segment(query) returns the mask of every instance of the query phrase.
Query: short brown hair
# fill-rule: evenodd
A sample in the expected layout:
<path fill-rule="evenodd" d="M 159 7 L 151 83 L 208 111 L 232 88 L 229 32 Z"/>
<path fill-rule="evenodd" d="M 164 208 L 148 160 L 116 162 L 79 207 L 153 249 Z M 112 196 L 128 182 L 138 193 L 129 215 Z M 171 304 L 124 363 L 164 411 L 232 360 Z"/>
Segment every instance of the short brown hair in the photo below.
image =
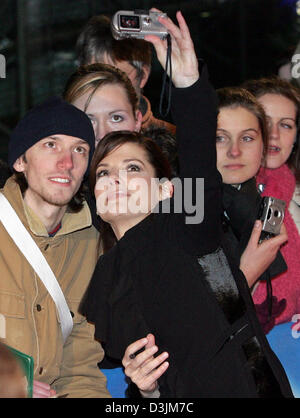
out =
<path fill-rule="evenodd" d="M 228 107 L 233 108 L 241 107 L 247 110 L 251 113 L 257 118 L 261 132 L 263 143 L 263 154 L 265 158 L 267 150 L 268 144 L 268 137 L 267 124 L 265 112 L 261 104 L 257 100 L 250 92 L 243 88 L 239 87 L 226 87 L 217 90 L 218 100 L 218 105 L 219 109 Z"/>
<path fill-rule="evenodd" d="M 172 175 L 170 164 L 160 148 L 153 140 L 145 136 L 141 133 L 128 131 L 115 131 L 107 134 L 97 145 L 90 167 L 90 186 L 93 193 L 96 182 L 96 171 L 99 164 L 108 154 L 118 147 L 127 143 L 131 143 L 139 145 L 146 153 L 149 162 L 154 169 L 156 178 L 164 178 L 171 179 Z M 100 242 L 99 246 L 106 252 L 113 246 L 116 241 L 114 234 L 109 224 L 101 219 L 100 222 Z"/>
<path fill-rule="evenodd" d="M 151 68 L 152 52 L 152 44 L 141 39 L 133 39 L 115 40 L 112 36 L 110 26 L 111 18 L 105 15 L 99 15 L 97 16 L 93 16 L 87 23 L 80 34 L 77 41 L 76 48 L 79 65 L 87 65 L 93 62 L 102 62 L 106 56 L 110 57 L 113 63 L 116 63 L 122 61 L 126 61 L 137 70 L 137 78 L 140 80 L 143 76 L 143 65 Z"/>

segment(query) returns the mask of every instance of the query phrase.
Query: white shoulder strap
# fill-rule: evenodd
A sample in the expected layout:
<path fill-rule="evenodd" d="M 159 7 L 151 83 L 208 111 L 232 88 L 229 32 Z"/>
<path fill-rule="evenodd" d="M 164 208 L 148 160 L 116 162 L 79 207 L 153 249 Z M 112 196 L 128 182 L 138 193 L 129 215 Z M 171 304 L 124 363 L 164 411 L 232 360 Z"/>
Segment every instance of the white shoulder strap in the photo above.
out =
<path fill-rule="evenodd" d="M 71 332 L 73 325 L 72 317 L 63 293 L 54 274 L 42 253 L 33 239 L 4 195 L 0 191 L 0 220 L 7 231 L 14 241 L 17 246 L 31 265 L 45 286 L 56 305 L 60 320 L 63 338 L 64 343 Z"/>

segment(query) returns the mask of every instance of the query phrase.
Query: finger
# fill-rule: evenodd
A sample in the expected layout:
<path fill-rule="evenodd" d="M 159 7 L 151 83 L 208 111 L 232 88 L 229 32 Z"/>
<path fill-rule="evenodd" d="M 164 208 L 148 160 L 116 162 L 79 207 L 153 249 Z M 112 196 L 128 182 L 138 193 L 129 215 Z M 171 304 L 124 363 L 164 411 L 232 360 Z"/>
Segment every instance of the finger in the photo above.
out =
<path fill-rule="evenodd" d="M 158 19 L 159 23 L 161 23 L 168 31 L 174 38 L 181 38 L 181 32 L 180 27 L 179 27 L 168 17 L 159 16 Z"/>
<path fill-rule="evenodd" d="M 153 347 L 155 344 L 155 338 L 153 334 L 148 334 L 147 337 L 148 342 L 145 347 L 146 349 L 149 348 Z"/>
<path fill-rule="evenodd" d="M 165 41 L 161 39 L 157 36 L 153 35 L 146 35 L 144 39 L 145 39 L 145 41 L 152 43 L 153 47 L 154 46 L 156 53 L 158 59 L 161 63 L 164 62 L 166 55 L 167 48 L 166 41 Z"/>
<path fill-rule="evenodd" d="M 280 233 L 285 234 L 287 234 L 287 231 L 284 223 L 282 223 L 280 231 Z"/>
<path fill-rule="evenodd" d="M 128 347 L 126 350 L 126 354 L 133 354 L 140 350 L 148 343 L 148 339 L 147 338 L 143 338 L 141 339 L 136 341 L 130 345 Z"/>
<path fill-rule="evenodd" d="M 33 398 L 39 398 L 48 397 L 50 396 L 50 392 L 51 390 L 50 385 L 35 380 L 33 383 Z"/>
<path fill-rule="evenodd" d="M 140 353 L 133 359 L 128 362 L 125 367 L 126 370 L 129 376 L 136 372 L 139 369 L 149 362 L 149 361 L 153 359 L 154 354 L 158 351 L 158 347 L 157 346 L 153 346 L 153 347 L 146 349 Z"/>
<path fill-rule="evenodd" d="M 136 379 L 136 381 L 133 380 L 135 384 L 139 387 L 139 389 L 147 391 L 153 391 L 157 385 L 157 380 L 165 373 L 169 366 L 169 362 L 165 362 L 162 364 L 156 369 L 142 379 Z"/>
<path fill-rule="evenodd" d="M 43 390 L 48 391 L 46 390 L 50 391 L 50 385 L 46 383 L 38 381 L 39 380 L 34 380 L 33 385 L 33 387 L 37 389 L 38 390 Z"/>
<path fill-rule="evenodd" d="M 164 26 L 165 26 L 168 31 L 177 42 L 179 43 L 183 41 L 188 41 L 192 44 L 192 40 L 191 38 L 189 29 L 187 24 L 181 12 L 179 10 L 176 14 L 177 22 L 178 22 L 178 26 L 168 17 L 161 17 L 163 16 L 158 17 L 158 21 Z"/>
<path fill-rule="evenodd" d="M 154 7 L 153 7 L 149 10 L 152 11 L 160 13 L 164 13 L 162 11 Z"/>
<path fill-rule="evenodd" d="M 176 16 L 181 33 L 185 39 L 189 39 L 191 40 L 190 32 L 187 24 L 180 10 L 176 14 Z"/>
<path fill-rule="evenodd" d="M 250 238 L 248 244 L 250 246 L 257 247 L 260 237 L 262 229 L 262 223 L 260 220 L 256 220 L 253 227 Z"/>
<path fill-rule="evenodd" d="M 143 365 L 140 372 L 145 376 L 146 376 L 151 373 L 159 367 L 167 359 L 169 355 L 167 352 L 164 352 L 159 355 L 160 356 L 154 357 L 151 360 Z"/>
<path fill-rule="evenodd" d="M 270 239 L 263 242 L 264 245 L 265 243 L 265 246 L 269 245 L 269 246 L 274 248 L 278 248 L 287 241 L 287 235 L 285 234 L 280 234 L 276 236 L 271 238 Z"/>
<path fill-rule="evenodd" d="M 157 369 L 155 369 L 149 378 L 151 378 L 153 381 L 157 381 L 161 376 L 166 371 L 169 366 L 169 362 L 166 361 L 160 365 Z"/>
<path fill-rule="evenodd" d="M 134 354 L 138 351 L 142 349 L 148 343 L 148 339 L 147 338 L 143 338 L 141 339 L 136 341 L 128 346 L 125 352 L 122 362 L 125 368 L 127 366 L 125 365 L 131 361 L 131 360 L 130 356 Z"/>

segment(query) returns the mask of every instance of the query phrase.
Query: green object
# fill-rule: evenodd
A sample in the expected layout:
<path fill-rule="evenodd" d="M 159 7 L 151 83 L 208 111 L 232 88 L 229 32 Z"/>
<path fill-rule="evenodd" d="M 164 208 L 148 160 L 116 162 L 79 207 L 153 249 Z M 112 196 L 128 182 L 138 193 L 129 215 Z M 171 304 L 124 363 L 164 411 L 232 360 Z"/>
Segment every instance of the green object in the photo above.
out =
<path fill-rule="evenodd" d="M 9 349 L 15 357 L 19 362 L 25 374 L 27 380 L 28 386 L 27 391 L 28 389 L 28 398 L 32 398 L 33 393 L 34 367 L 34 361 L 32 357 L 28 355 L 9 346 L 8 347 Z"/>

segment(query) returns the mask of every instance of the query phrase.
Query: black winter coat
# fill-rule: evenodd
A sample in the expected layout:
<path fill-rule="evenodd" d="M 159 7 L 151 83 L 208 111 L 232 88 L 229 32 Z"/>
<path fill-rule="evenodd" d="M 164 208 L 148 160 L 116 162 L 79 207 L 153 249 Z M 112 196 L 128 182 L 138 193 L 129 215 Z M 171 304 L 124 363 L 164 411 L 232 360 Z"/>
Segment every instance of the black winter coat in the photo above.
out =
<path fill-rule="evenodd" d="M 191 87 L 172 90 L 173 116 L 176 123 L 181 177 L 191 179 L 204 178 L 204 219 L 201 223 L 191 224 L 186 222 L 187 212 L 175 213 L 176 189 L 173 198 L 160 204 L 159 213 L 154 213 L 129 230 L 112 249 L 99 259 L 82 308 L 89 321 L 95 322 L 95 337 L 104 343 L 109 356 L 121 359 L 127 346 L 150 332 L 154 334 L 160 351 L 168 351 L 170 366 L 159 382 L 161 397 L 293 397 L 283 368 L 269 346 L 256 317 L 250 293 L 245 278 L 223 246 L 221 218 L 222 208 L 222 184 L 221 177 L 216 168 L 215 134 L 216 130 L 216 103 L 215 94 L 208 82 L 205 67 L 200 80 Z M 186 201 L 188 188 L 186 183 L 183 192 L 183 208 Z M 162 213 L 164 205 L 170 204 L 170 214 Z M 202 198 L 196 202 L 199 208 L 203 202 Z"/>

